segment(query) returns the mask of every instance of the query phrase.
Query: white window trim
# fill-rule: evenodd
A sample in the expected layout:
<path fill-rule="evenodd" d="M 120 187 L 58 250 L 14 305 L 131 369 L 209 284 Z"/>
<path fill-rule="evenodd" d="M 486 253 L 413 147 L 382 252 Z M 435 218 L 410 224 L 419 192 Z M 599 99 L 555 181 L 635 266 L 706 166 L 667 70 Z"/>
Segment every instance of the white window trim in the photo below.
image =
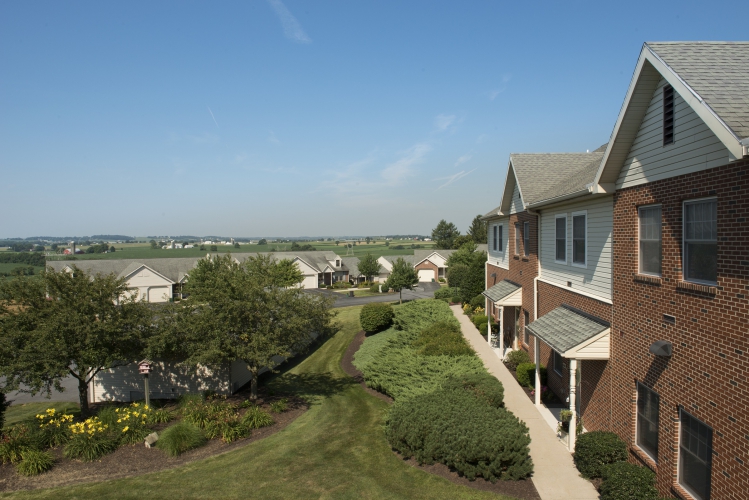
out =
<path fill-rule="evenodd" d="M 658 203 L 658 204 L 643 205 L 637 207 L 637 252 L 638 274 L 643 275 L 659 277 L 662 277 L 663 261 L 663 239 L 662 226 L 660 235 L 661 247 L 661 273 L 651 273 L 642 271 L 640 267 L 641 260 L 640 249 L 640 210 L 657 207 L 661 207 L 661 227 L 663 223 L 663 215 L 662 204 Z"/>
<path fill-rule="evenodd" d="M 500 223 L 496 225 L 499 229 L 500 238 L 497 253 L 501 254 L 503 257 L 505 253 L 504 245 L 505 237 L 504 227 L 504 223 Z"/>
<path fill-rule="evenodd" d="M 682 488 L 695 500 L 700 500 L 703 498 L 695 492 L 684 482 L 682 482 L 681 473 L 681 440 L 682 434 L 681 430 L 682 422 L 682 412 L 684 412 L 703 423 L 704 425 L 708 425 L 704 421 L 698 418 L 693 414 L 687 411 L 683 407 L 679 407 L 678 414 L 678 422 L 677 429 L 678 435 L 676 464 L 677 480 L 677 484 Z M 709 492 L 711 493 L 712 487 L 712 481 Z M 713 468 L 711 459 L 711 474 Z"/>
<path fill-rule="evenodd" d="M 570 241 L 572 253 L 570 260 L 572 266 L 587 269 L 587 263 L 588 251 L 587 253 L 589 239 L 588 238 L 588 218 L 587 209 L 582 211 L 572 212 L 570 217 L 571 231 L 571 236 Z M 578 263 L 574 262 L 574 216 L 585 215 L 585 248 L 584 246 L 585 256 L 584 263 Z"/>
<path fill-rule="evenodd" d="M 638 380 L 637 383 L 635 410 L 635 445 L 637 449 L 650 458 L 654 463 L 658 464 L 658 459 L 638 443 L 639 433 L 638 434 L 639 416 L 639 385 L 645 387 L 653 392 L 655 392 L 654 390 L 648 387 Z M 660 429 L 658 429 L 658 439 L 660 439 Z M 660 407 L 659 410 L 659 423 L 660 421 Z"/>
<path fill-rule="evenodd" d="M 530 256 L 530 221 L 523 221 L 523 256 L 527 257 Z"/>
<path fill-rule="evenodd" d="M 514 225 L 515 232 L 514 239 L 515 252 L 514 255 L 519 256 L 520 256 L 520 244 L 521 246 L 520 237 L 521 233 L 519 229 L 520 229 L 521 222 L 515 222 Z"/>
<path fill-rule="evenodd" d="M 568 235 L 569 230 L 568 223 L 568 213 L 564 213 L 555 215 L 554 232 L 554 262 L 558 264 L 568 265 L 568 244 L 569 240 Z M 556 220 L 560 218 L 565 218 L 565 260 L 557 260 L 556 257 L 556 240 L 557 242 L 556 233 Z"/>
<path fill-rule="evenodd" d="M 713 286 L 717 285 L 717 281 L 709 281 L 690 278 L 686 277 L 686 229 L 686 205 L 692 203 L 706 201 L 715 200 L 717 205 L 717 197 L 711 196 L 712 197 L 697 198 L 693 199 L 683 200 L 682 205 L 682 243 L 681 247 L 682 252 L 681 256 L 682 264 L 682 280 L 686 282 Z M 716 260 L 717 258 L 717 244 L 718 240 L 716 235 Z M 716 227 L 717 225 L 717 219 L 716 221 Z M 716 228 L 716 232 L 717 234 L 717 226 Z"/>

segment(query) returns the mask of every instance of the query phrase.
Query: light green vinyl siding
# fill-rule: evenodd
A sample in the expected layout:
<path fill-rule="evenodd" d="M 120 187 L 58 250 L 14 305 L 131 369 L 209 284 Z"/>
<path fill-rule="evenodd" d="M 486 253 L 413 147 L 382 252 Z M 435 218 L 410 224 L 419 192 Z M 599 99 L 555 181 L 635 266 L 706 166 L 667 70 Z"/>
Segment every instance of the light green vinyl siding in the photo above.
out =
<path fill-rule="evenodd" d="M 591 198 L 587 201 L 568 204 L 557 208 L 544 209 L 541 213 L 542 243 L 541 256 L 541 278 L 573 291 L 582 291 L 604 299 L 611 300 L 612 276 L 612 256 L 613 196 Z M 586 268 L 572 265 L 572 213 L 587 211 L 586 260 Z M 556 214 L 567 214 L 567 264 L 555 263 L 556 233 Z M 572 282 L 571 288 L 566 284 Z"/>
<path fill-rule="evenodd" d="M 724 165 L 729 162 L 729 153 L 727 149 L 705 123 L 684 100 L 678 93 L 674 90 L 674 144 L 663 146 L 663 137 L 662 92 L 666 81 L 662 78 L 655 91 L 634 142 L 620 172 L 616 187 L 619 189 Z"/>

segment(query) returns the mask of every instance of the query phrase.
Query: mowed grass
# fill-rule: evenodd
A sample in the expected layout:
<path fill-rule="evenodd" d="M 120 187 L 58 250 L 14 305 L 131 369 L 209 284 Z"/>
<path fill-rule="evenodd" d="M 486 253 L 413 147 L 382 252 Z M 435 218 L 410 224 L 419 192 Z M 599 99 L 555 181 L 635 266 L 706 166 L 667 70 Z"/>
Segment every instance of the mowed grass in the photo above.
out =
<path fill-rule="evenodd" d="M 342 355 L 359 328 L 358 317 L 360 306 L 339 310 L 340 332 L 303 361 L 268 383 L 272 389 L 302 395 L 311 401 L 313 407 L 283 431 L 232 452 L 166 471 L 132 478 L 78 486 L 16 493 L 4 497 L 41 499 L 80 498 L 246 498 L 269 499 L 474 499 L 507 498 L 457 485 L 408 465 L 394 455 L 384 437 L 383 418 L 388 404 L 368 394 L 339 368 Z"/>
<path fill-rule="evenodd" d="M 210 251 L 210 246 L 206 246 L 206 250 L 200 250 L 199 246 L 191 249 L 175 249 L 171 250 L 157 249 L 151 249 L 150 244 L 114 244 L 116 251 L 112 253 L 92 254 L 84 254 L 76 255 L 77 260 L 128 259 L 140 259 L 190 257 L 203 257 Z M 390 242 L 390 246 L 386 246 L 384 240 L 368 244 L 364 243 L 358 244 L 349 250 L 349 256 L 353 255 L 359 257 L 369 253 L 377 257 L 384 255 L 413 255 L 414 249 L 410 248 L 412 244 L 420 244 L 423 250 L 433 248 L 433 242 L 417 242 L 410 240 L 396 240 Z M 265 245 L 259 245 L 241 244 L 239 249 L 226 245 L 217 245 L 217 253 L 278 252 L 291 251 L 291 243 L 276 243 Z M 310 244 L 319 251 L 331 251 L 341 256 L 346 256 L 347 251 L 342 241 L 338 246 L 333 242 L 321 242 L 298 242 L 302 244 Z M 401 245 L 405 248 L 397 250 L 392 247 Z M 85 251 L 86 247 L 80 247 Z"/>
<path fill-rule="evenodd" d="M 35 403 L 17 404 L 12 404 L 5 413 L 5 426 L 9 427 L 28 419 L 32 419 L 38 414 L 42 413 L 49 408 L 53 408 L 58 412 L 65 412 L 77 415 L 80 413 L 79 404 L 70 402 L 33 402 Z"/>
<path fill-rule="evenodd" d="M 28 264 L 14 263 L 0 263 L 0 273 L 10 273 L 14 269 L 19 267 L 24 268 L 30 267 Z M 34 273 L 37 274 L 43 269 L 43 267 L 35 266 L 30 266 L 34 268 Z"/>

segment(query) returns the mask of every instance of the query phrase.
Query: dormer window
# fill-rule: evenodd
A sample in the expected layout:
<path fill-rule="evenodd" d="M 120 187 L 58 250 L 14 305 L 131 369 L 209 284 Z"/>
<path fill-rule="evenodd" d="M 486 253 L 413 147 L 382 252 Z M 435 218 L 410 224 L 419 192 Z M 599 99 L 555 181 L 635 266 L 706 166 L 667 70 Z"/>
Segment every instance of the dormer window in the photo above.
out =
<path fill-rule="evenodd" d="M 674 143 L 674 93 L 672 85 L 665 85 L 663 88 L 663 145 L 665 146 Z"/>

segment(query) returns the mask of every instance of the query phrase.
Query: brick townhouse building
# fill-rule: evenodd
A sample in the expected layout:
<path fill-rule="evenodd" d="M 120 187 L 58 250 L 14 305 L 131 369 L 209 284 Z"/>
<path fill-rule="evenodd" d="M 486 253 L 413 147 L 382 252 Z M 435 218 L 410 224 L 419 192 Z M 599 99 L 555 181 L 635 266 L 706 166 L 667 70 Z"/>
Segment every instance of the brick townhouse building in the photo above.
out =
<path fill-rule="evenodd" d="M 571 171 L 560 156 L 548 155 L 549 163 L 532 168 L 512 156 L 500 207 L 485 216 L 488 223 L 487 304 L 496 316 L 504 296 L 515 286 L 522 298 L 518 320 L 504 312 L 503 324 L 518 324 L 512 347 L 525 349 L 548 368 L 550 387 L 573 407 L 587 430 L 614 430 L 629 446 L 631 460 L 655 471 L 660 494 L 686 499 L 749 499 L 749 396 L 747 374 L 749 367 L 749 154 L 749 42 L 678 42 L 644 44 L 609 143 L 592 162 Z M 515 260 L 511 245 L 521 233 L 521 255 Z M 522 227 L 534 228 L 525 237 Z"/>

